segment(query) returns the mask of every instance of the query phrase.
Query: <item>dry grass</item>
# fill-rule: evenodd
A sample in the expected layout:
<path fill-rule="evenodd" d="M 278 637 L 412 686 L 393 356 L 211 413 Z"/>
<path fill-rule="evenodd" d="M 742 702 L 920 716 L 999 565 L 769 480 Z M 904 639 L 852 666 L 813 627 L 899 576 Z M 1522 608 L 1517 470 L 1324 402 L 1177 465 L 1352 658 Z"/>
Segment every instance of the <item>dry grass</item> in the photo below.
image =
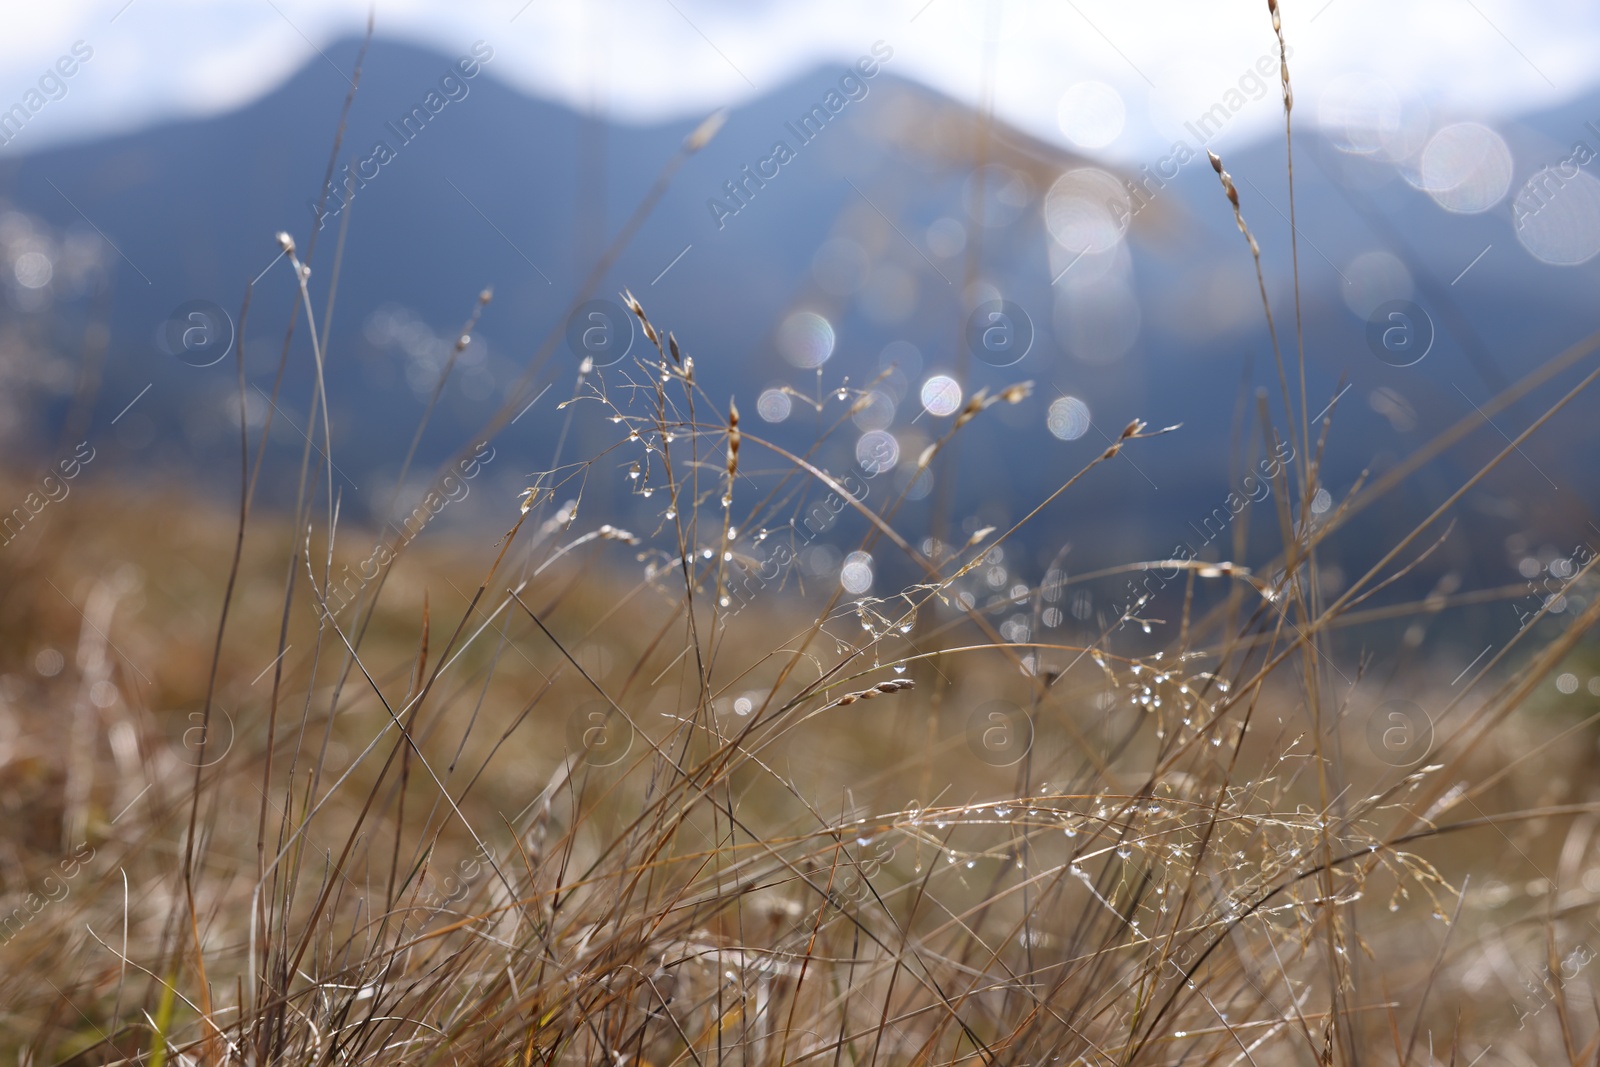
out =
<path fill-rule="evenodd" d="M 1529 713 L 1600 613 L 1590 561 L 1567 582 L 1568 603 L 1453 684 L 1414 665 L 1408 680 L 1434 710 L 1434 739 L 1391 767 L 1366 743 L 1379 700 L 1402 694 L 1345 640 L 1393 579 L 1425 561 L 1458 494 L 1371 570 L 1328 591 L 1316 555 L 1356 515 L 1405 485 L 1395 476 L 1312 515 L 1328 430 L 1282 412 L 1301 456 L 1273 472 L 1280 557 L 1257 565 L 1137 561 L 1111 581 L 1161 572 L 1170 588 L 1081 626 L 1060 623 L 1070 583 L 1057 569 L 996 594 L 986 580 L 1025 525 L 1074 488 L 1075 473 L 1017 525 L 946 546 L 901 529 L 893 491 L 863 499 L 818 459 L 864 394 L 844 389 L 821 405 L 830 426 L 805 456 L 763 439 L 629 296 L 653 353 L 632 368 L 582 376 L 565 417 L 611 419 L 613 449 L 537 476 L 499 541 L 408 542 L 336 612 L 331 590 L 374 542 L 340 526 L 331 465 L 307 450 L 294 517 L 251 513 L 260 450 L 245 442 L 240 508 L 83 491 L 0 558 L 0 775 L 5 819 L 0 1047 L 23 1063 L 987 1064 L 1591 1063 L 1600 1049 L 1585 928 L 1600 890 L 1592 841 L 1600 800 L 1585 784 L 1593 726 Z M 859 548 L 913 569 L 908 585 L 866 597 L 804 586 L 799 565 L 775 564 L 819 504 L 861 532 Z M 659 505 L 659 524 L 630 533 L 583 517 L 582 485 L 614 477 Z M 943 452 L 995 405 L 1024 399 L 1025 384 L 972 398 L 912 464 L 943 476 Z M 1136 419 L 1085 471 L 1138 448 L 1151 433 Z M 1256 450 L 1279 444 L 1263 400 Z M 1395 609 L 1436 618 L 1446 601 Z"/>
<path fill-rule="evenodd" d="M 1513 715 L 1593 620 L 1595 605 L 1542 630 L 1522 669 L 1483 675 L 1485 691 L 1441 715 L 1437 750 L 1410 774 L 1369 758 L 1362 741 L 1371 690 L 1339 678 L 1319 653 L 1344 605 L 1291 622 L 1296 583 L 1203 564 L 1183 567 L 1183 641 L 1156 655 L 1127 652 L 1145 606 L 1136 601 L 1091 644 L 1004 639 L 993 620 L 1018 608 L 1009 597 L 960 606 L 1009 530 L 925 557 L 892 528 L 892 503 L 873 513 L 866 536 L 907 548 L 928 575 L 894 597 L 805 596 L 776 579 L 731 619 L 743 554 L 839 482 L 804 459 L 754 477 L 733 469 L 774 448 L 719 413 L 693 381 L 692 361 L 663 352 L 618 399 L 592 386 L 580 395 L 619 423 L 619 451 L 638 453 L 670 519 L 645 537 L 581 525 L 543 489 L 475 574 L 460 547 L 407 551 L 349 612 L 324 616 L 325 536 L 292 537 L 293 523 L 250 519 L 206 734 L 200 734 L 220 581 L 231 565 L 229 518 L 191 502 L 93 498 L 15 556 L 7 601 L 7 815 L 17 828 L 6 891 L 52 897 L 3 945 L 4 1040 L 34 1062 L 191 1061 L 756 1062 L 1336 1062 L 1521 1046 L 1539 1060 L 1564 1033 L 1580 1055 L 1594 1024 L 1568 989 L 1524 1026 L 1482 991 L 1486 962 L 1580 980 L 1592 809 L 1549 781 L 1584 769 Z M 1558 878 L 1532 913 L 1512 891 L 1524 923 L 1456 918 L 1475 850 L 1510 844 Z M 1296 528 L 1290 555 L 1336 535 L 1344 509 Z M 1016 599 L 1036 617 L 1065 592 L 1058 578 Z M 1032 726 L 984 717 L 996 698 L 1026 711 Z M 39 677 L 45 646 L 68 651 L 60 673 Z M 1096 464 L 1140 443 L 1137 423 Z M 128 530 L 171 529 L 174 538 L 128 539 Z M 297 591 L 283 616 L 285 561 Z M 1203 595 L 1221 581 L 1243 596 Z"/>

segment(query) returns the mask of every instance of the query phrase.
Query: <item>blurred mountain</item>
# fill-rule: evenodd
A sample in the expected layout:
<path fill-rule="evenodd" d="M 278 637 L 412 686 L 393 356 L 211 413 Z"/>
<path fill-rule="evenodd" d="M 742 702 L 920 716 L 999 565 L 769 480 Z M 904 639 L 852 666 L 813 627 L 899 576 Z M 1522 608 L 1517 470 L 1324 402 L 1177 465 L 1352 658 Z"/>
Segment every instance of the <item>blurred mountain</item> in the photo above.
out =
<path fill-rule="evenodd" d="M 805 447 L 845 406 L 837 402 L 820 419 L 783 387 L 814 397 L 893 367 L 879 396 L 820 456 L 833 470 L 849 469 L 856 437 L 875 428 L 895 433 L 908 479 L 912 459 L 950 424 L 920 403 L 925 381 L 945 375 L 966 393 L 1032 379 L 1034 395 L 993 409 L 961 433 L 951 504 L 967 526 L 1008 525 L 1101 451 L 1134 418 L 1184 427 L 1143 443 L 1077 485 L 1031 529 L 1029 547 L 1042 561 L 1069 541 L 1075 567 L 1202 546 L 1204 519 L 1225 503 L 1239 476 L 1229 476 L 1240 413 L 1251 424 L 1263 388 L 1282 428 L 1280 386 L 1253 265 L 1196 130 L 1182 158 L 1118 169 L 1071 156 L 898 77 L 886 52 L 819 69 L 730 112 L 715 139 L 674 173 L 593 294 L 614 301 L 624 287 L 695 356 L 699 380 L 719 400 L 736 393 L 753 432 Z M 619 437 L 598 404 L 556 405 L 571 396 L 584 323 L 569 330 L 568 311 L 591 273 L 697 124 L 611 125 L 508 89 L 497 78 L 492 50 L 452 57 L 389 41 L 374 41 L 361 72 L 338 170 L 359 176 L 350 206 L 330 205 L 309 284 L 318 327 L 327 331 L 326 376 L 345 508 L 386 518 L 401 460 L 458 333 L 484 286 L 496 294 L 454 370 L 417 457 L 415 477 L 474 439 L 496 411 L 546 394 L 493 439 L 497 458 L 486 481 L 504 518 L 529 472 L 599 455 Z M 238 322 L 246 285 L 259 276 L 245 326 L 248 419 L 258 427 L 268 411 L 283 335 L 300 299 L 274 233 L 288 231 L 303 255 L 317 230 L 313 215 L 360 42 L 343 41 L 243 110 L 0 161 L 0 432 L 44 461 L 64 433 L 101 443 L 120 478 L 187 478 L 215 493 L 237 493 L 237 378 L 233 359 L 207 363 L 206 329 L 229 329 L 201 311 L 210 301 Z M 1300 409 L 1297 338 L 1305 338 L 1305 409 L 1313 416 L 1339 396 L 1323 477 L 1336 498 L 1367 468 L 1378 473 L 1594 328 L 1598 260 L 1558 267 L 1531 254 L 1510 207 L 1525 182 L 1599 140 L 1600 98 L 1529 117 L 1498 130 L 1511 167 L 1509 193 L 1480 214 L 1472 197 L 1497 179 L 1475 140 L 1435 165 L 1457 184 L 1417 174 L 1411 158 L 1317 132 L 1295 131 L 1295 214 L 1302 304 L 1295 308 L 1282 141 L 1235 150 L 1226 161 L 1259 244 L 1293 409 Z M 1590 519 L 1600 478 L 1593 463 L 1593 398 L 1582 398 L 1466 499 L 1474 522 L 1440 554 L 1476 581 L 1505 581 L 1507 535 L 1553 542 Z M 1431 466 L 1356 529 L 1377 537 L 1425 515 L 1600 357 L 1585 359 Z M 314 362 L 307 330 L 297 331 L 278 403 L 272 447 L 296 458 L 311 428 Z M 1531 249 L 1548 260 L 1600 243 L 1600 200 L 1591 212 L 1579 181 L 1534 230 Z M 1419 309 L 1433 337 L 1424 359 L 1378 358 L 1369 324 L 1396 300 Z M 627 499 L 626 458 L 616 455 L 585 481 L 590 516 L 660 511 L 661 500 Z M 985 356 L 973 349 L 994 300 L 1028 344 Z M 930 529 L 933 500 L 917 485 L 898 522 L 910 532 Z M 268 501 L 287 499 L 298 463 L 268 464 Z M 104 365 L 94 412 L 72 411 L 71 393 Z M 632 356 L 600 373 L 619 402 Z M 1252 517 L 1253 535 L 1276 538 L 1276 514 Z"/>

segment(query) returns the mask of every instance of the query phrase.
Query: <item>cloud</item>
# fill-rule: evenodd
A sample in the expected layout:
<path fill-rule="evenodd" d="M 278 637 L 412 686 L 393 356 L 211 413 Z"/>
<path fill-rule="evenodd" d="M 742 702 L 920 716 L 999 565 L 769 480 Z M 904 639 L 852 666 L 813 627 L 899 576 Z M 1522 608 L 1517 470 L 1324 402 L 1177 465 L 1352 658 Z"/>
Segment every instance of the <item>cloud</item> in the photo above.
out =
<path fill-rule="evenodd" d="M 756 96 L 819 64 L 848 62 L 882 38 L 896 48 L 895 70 L 977 107 L 989 99 L 998 115 L 1041 137 L 1065 143 L 1058 122 L 1059 101 L 1074 84 L 1094 79 L 1115 88 L 1127 106 L 1124 133 L 1102 150 L 1109 159 L 1141 160 L 1166 148 L 1175 128 L 1219 102 L 1247 70 L 1276 48 L 1264 3 L 1196 4 L 1188 0 L 884 0 L 790 0 L 379 0 L 378 32 L 455 53 L 481 37 L 497 49 L 494 75 L 530 92 L 635 123 L 693 116 Z M 268 91 L 334 39 L 361 32 L 368 0 L 280 0 L 218 4 L 211 0 L 57 0 L 49 5 L 18 5 L 0 42 L 0 100 L 16 96 L 79 38 L 96 48 L 96 62 L 75 87 L 73 100 L 34 126 L 16 150 L 234 107 Z M 1358 70 L 1386 81 L 1401 98 L 1426 100 L 1439 114 L 1491 120 L 1584 94 L 1599 84 L 1600 8 L 1588 0 L 1412 0 L 1402 5 L 1383 0 L 1284 0 L 1299 122 L 1314 122 L 1320 91 L 1340 75 Z M 1282 121 L 1275 89 L 1239 112 L 1223 136 L 1239 140 L 1272 132 Z"/>

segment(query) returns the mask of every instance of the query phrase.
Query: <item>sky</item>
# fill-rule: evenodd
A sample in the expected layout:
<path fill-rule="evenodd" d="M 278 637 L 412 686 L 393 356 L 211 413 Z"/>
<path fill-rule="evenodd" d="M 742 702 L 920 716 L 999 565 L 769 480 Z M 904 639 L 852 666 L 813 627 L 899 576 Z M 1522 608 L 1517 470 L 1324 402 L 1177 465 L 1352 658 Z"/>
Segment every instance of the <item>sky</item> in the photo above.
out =
<path fill-rule="evenodd" d="M 1220 145 L 1258 137 L 1282 126 L 1277 86 L 1264 84 L 1254 68 L 1273 69 L 1276 45 L 1264 0 L 592 0 L 376 0 L 377 32 L 458 54 L 480 39 L 496 49 L 491 73 L 524 90 L 629 123 L 696 116 L 757 96 L 818 65 L 851 63 L 881 40 L 895 51 L 888 68 L 995 114 L 1035 135 L 1119 163 L 1154 160 L 1198 116 L 1223 103 L 1230 111 Z M 250 102 L 283 81 L 333 40 L 361 31 L 369 6 L 361 0 L 9 0 L 0 45 L 0 112 L 23 100 L 75 46 L 91 52 L 47 103 L 0 154 L 11 154 L 186 116 L 215 114 Z M 1348 121 L 1353 109 L 1381 125 L 1397 106 L 1423 105 L 1436 121 L 1465 117 L 1488 122 L 1580 96 L 1600 83 L 1600 5 L 1590 0 L 1282 0 L 1299 122 Z"/>

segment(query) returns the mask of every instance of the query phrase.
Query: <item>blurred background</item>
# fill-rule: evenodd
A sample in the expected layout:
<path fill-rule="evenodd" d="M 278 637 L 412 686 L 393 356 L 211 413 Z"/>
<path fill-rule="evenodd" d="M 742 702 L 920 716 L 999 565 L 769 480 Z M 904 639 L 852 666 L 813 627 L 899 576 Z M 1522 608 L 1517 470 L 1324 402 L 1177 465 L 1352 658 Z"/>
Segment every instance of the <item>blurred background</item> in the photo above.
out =
<path fill-rule="evenodd" d="M 375 527 L 411 512 L 441 461 L 483 442 L 494 452 L 440 528 L 502 529 L 534 472 L 606 454 L 620 432 L 597 404 L 557 408 L 584 380 L 626 390 L 646 343 L 619 303 L 629 289 L 694 358 L 703 385 L 740 400 L 748 430 L 799 452 L 847 410 L 835 389 L 871 394 L 815 455 L 829 471 L 883 473 L 909 498 L 897 521 L 915 542 L 1014 523 L 1136 419 L 1182 428 L 1093 473 L 1020 535 L 1008 566 L 1033 584 L 1057 558 L 1073 573 L 1190 548 L 1207 559 L 1233 556 L 1229 496 L 1268 447 L 1254 393 L 1264 388 L 1277 434 L 1286 415 L 1253 262 L 1205 152 L 1221 154 L 1256 240 L 1298 417 L 1297 331 L 1304 339 L 1306 414 L 1336 406 L 1315 513 L 1325 515 L 1366 470 L 1377 478 L 1461 419 L 1490 415 L 1455 448 L 1423 466 L 1408 492 L 1361 516 L 1323 563 L 1334 587 L 1441 502 L 1588 368 L 1581 352 L 1505 405 L 1491 400 L 1590 333 L 1600 246 L 1600 12 L 1583 3 L 1433 0 L 1396 7 L 1363 0 L 1288 5 L 1300 306 L 1296 306 L 1278 48 L 1265 5 L 964 0 L 793 4 L 664 0 L 376 4 L 371 47 L 359 57 L 368 8 L 359 2 L 114 0 L 19 8 L 0 47 L 0 429 L 20 506 L 38 472 L 92 451 L 78 481 L 237 500 L 238 345 L 245 360 L 244 420 L 286 461 L 262 464 L 262 504 L 292 501 L 315 370 L 307 331 L 281 341 L 301 302 L 275 233 L 288 232 L 310 263 L 344 517 Z M 1450 542 L 1406 581 L 1420 588 L 1502 588 L 1572 564 L 1597 533 L 1592 400 L 1580 397 L 1466 496 Z M 664 507 L 624 459 L 600 458 L 582 481 L 586 516 L 647 525 Z M 961 439 L 939 488 L 913 462 L 975 391 L 1023 381 L 1034 391 Z M 483 288 L 496 294 L 450 372 L 400 493 L 394 491 L 414 431 Z M 806 573 L 832 582 L 846 564 L 853 527 L 805 555 Z M 1519 617 L 1501 601 L 1452 618 L 1478 630 L 1517 627 Z M 714 114 L 715 137 L 691 154 L 684 140 Z M 32 510 L 7 538 L 47 536 Z M 333 197 L 318 207 L 336 135 Z M 1249 535 L 1280 539 L 1264 510 Z"/>

